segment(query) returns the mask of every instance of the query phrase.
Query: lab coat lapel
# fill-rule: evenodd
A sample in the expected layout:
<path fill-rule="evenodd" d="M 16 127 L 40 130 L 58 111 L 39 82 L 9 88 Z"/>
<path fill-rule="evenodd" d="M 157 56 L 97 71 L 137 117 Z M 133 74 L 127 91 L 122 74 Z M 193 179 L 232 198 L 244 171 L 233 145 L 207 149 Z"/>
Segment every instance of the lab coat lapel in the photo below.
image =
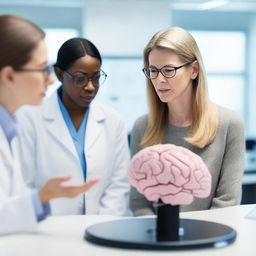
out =
<path fill-rule="evenodd" d="M 53 95 L 49 97 L 43 106 L 43 117 L 45 120 L 46 128 L 48 131 L 54 138 L 56 140 L 61 144 L 68 150 L 77 158 L 78 157 L 76 151 L 75 147 L 64 119 L 63 119 L 61 111 L 58 103 L 57 94 L 57 90 Z"/>
<path fill-rule="evenodd" d="M 100 136 L 101 135 L 102 123 L 103 123 L 105 119 L 105 115 L 101 108 L 100 109 L 96 103 L 92 103 L 90 107 L 90 109 L 87 126 L 85 140 L 85 152 L 88 152 Z"/>
<path fill-rule="evenodd" d="M 20 172 L 20 166 L 18 156 L 19 150 L 18 152 L 17 144 L 18 142 L 16 137 L 13 138 L 10 146 L 8 141 L 3 131 L 0 126 L 0 154 L 1 158 L 0 169 L 1 173 L 0 174 L 1 178 L 0 181 L 0 185 L 1 189 L 5 190 L 8 195 L 10 196 L 16 194 L 25 190 L 25 186 Z"/>
<path fill-rule="evenodd" d="M 0 182 L 0 188 L 6 192 L 6 194 L 11 195 L 12 193 L 13 186 L 12 182 L 13 170 L 13 159 L 11 150 L 7 139 L 1 127 L 0 125 L 0 162 L 0 169 L 1 173 L 0 174 L 1 177 Z"/>
<path fill-rule="evenodd" d="M 12 152 L 10 146 L 6 137 L 3 130 L 0 125 L 0 145 L 1 159 L 3 159 L 6 163 L 10 163 L 14 162 L 12 160 Z"/>

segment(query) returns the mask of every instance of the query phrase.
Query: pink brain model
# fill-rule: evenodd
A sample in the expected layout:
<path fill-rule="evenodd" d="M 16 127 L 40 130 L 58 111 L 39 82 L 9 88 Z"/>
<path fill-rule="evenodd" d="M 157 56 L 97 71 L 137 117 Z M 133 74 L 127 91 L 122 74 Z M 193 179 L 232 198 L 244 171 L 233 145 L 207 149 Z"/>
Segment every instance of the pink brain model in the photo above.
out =
<path fill-rule="evenodd" d="M 158 145 L 150 146 L 140 151 L 132 158 L 129 170 L 129 179 L 132 185 L 150 201 L 157 202 L 161 199 L 163 203 L 174 205 L 190 205 L 195 197 L 204 198 L 209 196 L 211 189 L 211 174 L 201 158 L 191 151 L 183 147 L 176 146 L 172 144 L 160 144 Z"/>

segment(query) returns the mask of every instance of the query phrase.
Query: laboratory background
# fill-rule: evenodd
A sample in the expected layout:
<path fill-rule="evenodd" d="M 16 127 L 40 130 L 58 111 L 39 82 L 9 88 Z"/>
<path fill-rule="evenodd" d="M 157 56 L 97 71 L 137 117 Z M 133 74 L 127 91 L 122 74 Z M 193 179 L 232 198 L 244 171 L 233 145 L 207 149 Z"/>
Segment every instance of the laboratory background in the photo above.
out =
<path fill-rule="evenodd" d="M 191 32 L 198 44 L 202 54 L 207 73 L 210 97 L 215 103 L 232 109 L 240 113 L 244 120 L 246 140 L 246 158 L 243 182 L 243 193 L 242 204 L 256 203 L 256 0 L 239 1 L 235 0 L 217 0 L 211 1 L 199 0 L 66 0 L 0 0 L 0 14 L 16 14 L 24 17 L 32 21 L 44 29 L 46 33 L 46 40 L 49 51 L 49 60 L 52 65 L 56 59 L 57 51 L 64 41 L 72 37 L 85 37 L 96 44 L 103 57 L 103 64 L 102 68 L 108 76 L 95 100 L 110 105 L 118 111 L 125 118 L 130 133 L 134 122 L 138 117 L 147 112 L 146 91 L 145 77 L 142 71 L 143 65 L 143 50 L 145 46 L 155 32 L 166 29 L 172 26 L 179 26 Z M 56 80 L 54 85 L 49 88 L 47 92 L 48 97 L 61 84 Z"/>

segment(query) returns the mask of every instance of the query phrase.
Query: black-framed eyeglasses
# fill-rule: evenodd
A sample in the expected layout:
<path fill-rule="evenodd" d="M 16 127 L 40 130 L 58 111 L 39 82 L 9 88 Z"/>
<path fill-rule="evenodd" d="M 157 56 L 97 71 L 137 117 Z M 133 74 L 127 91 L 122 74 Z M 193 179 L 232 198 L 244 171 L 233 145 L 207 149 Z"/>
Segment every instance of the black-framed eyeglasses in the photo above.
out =
<path fill-rule="evenodd" d="M 16 71 L 21 72 L 42 72 L 44 76 L 44 80 L 47 81 L 49 78 L 50 74 L 51 74 L 53 69 L 52 65 L 48 65 L 44 68 L 40 69 L 24 68 L 15 68 Z"/>
<path fill-rule="evenodd" d="M 91 81 L 94 86 L 97 87 L 101 85 L 105 82 L 107 75 L 103 70 L 100 70 L 98 73 L 89 78 L 87 75 L 79 75 L 81 76 L 75 75 L 67 71 L 63 71 L 63 73 L 70 77 L 74 82 L 77 87 L 82 87 L 86 86 L 89 81 Z"/>
<path fill-rule="evenodd" d="M 176 75 L 176 71 L 179 69 L 192 63 L 193 62 L 187 62 L 189 63 L 185 63 L 177 67 L 172 66 L 168 65 L 164 66 L 163 67 L 159 69 L 155 67 L 146 67 L 142 69 L 142 70 L 147 78 L 150 79 L 156 79 L 160 71 L 165 78 L 172 78 Z"/>

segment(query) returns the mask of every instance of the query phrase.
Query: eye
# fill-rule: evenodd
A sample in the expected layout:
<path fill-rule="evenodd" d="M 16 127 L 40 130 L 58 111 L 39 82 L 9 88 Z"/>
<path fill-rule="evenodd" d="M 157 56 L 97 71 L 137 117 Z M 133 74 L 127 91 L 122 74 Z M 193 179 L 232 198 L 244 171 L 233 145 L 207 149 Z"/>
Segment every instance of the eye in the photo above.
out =
<path fill-rule="evenodd" d="M 77 76 L 76 79 L 78 83 L 83 83 L 87 81 L 89 79 L 85 76 Z"/>
<path fill-rule="evenodd" d="M 92 79 L 97 81 L 98 80 L 100 79 L 101 75 L 99 72 L 98 74 L 94 75 Z"/>
<path fill-rule="evenodd" d="M 97 83 L 100 79 L 100 76 L 95 76 L 97 77 L 93 77 L 93 81 L 97 81 Z"/>
<path fill-rule="evenodd" d="M 162 69 L 163 73 L 164 73 L 168 75 L 169 74 L 171 74 L 176 70 L 172 67 L 165 67 Z"/>
<path fill-rule="evenodd" d="M 158 70 L 154 68 L 150 68 L 147 70 L 151 73 L 157 73 L 158 71 Z"/>

